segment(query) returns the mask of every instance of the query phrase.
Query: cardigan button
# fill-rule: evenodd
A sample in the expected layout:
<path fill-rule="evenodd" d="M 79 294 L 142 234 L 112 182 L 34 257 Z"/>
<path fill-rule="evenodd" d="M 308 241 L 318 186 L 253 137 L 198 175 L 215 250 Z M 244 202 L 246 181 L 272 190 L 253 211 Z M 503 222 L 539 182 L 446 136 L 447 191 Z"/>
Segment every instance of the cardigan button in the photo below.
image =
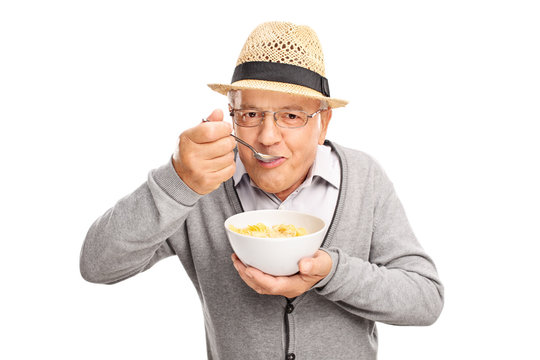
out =
<path fill-rule="evenodd" d="M 288 305 L 287 303 L 286 309 L 285 309 L 288 314 L 292 313 L 294 309 L 294 306 L 293 305 L 289 303 Z M 293 355 L 294 357 L 294 354 Z"/>
<path fill-rule="evenodd" d="M 295 354 L 293 353 L 289 353 L 286 358 L 288 360 L 294 360 L 295 358 Z"/>

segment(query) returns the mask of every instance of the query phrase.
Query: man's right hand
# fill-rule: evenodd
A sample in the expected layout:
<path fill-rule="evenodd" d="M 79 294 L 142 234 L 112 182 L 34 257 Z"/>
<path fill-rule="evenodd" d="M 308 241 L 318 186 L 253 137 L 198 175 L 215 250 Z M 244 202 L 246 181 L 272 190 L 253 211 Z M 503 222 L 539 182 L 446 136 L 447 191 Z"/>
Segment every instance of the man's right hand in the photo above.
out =
<path fill-rule="evenodd" d="M 223 112 L 216 108 L 208 118 L 209 122 L 204 122 L 183 132 L 180 136 L 178 145 L 173 156 L 173 166 L 184 183 L 197 193 L 203 195 L 211 192 L 219 187 L 221 183 L 231 178 L 235 171 L 234 154 L 233 150 L 236 146 L 236 140 L 231 136 L 232 128 L 231 124 L 223 121 Z"/>

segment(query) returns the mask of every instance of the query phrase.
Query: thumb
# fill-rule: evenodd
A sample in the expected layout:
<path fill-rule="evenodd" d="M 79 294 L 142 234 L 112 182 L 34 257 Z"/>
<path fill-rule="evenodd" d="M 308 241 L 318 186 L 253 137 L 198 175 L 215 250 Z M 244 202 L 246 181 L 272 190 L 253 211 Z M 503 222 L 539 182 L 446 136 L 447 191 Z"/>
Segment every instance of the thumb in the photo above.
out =
<path fill-rule="evenodd" d="M 330 257 L 326 252 L 319 250 L 313 257 L 309 258 L 302 259 L 299 263 L 299 270 L 302 275 L 316 276 L 320 276 L 324 277 L 329 273 L 332 266 L 332 261 Z"/>
<path fill-rule="evenodd" d="M 205 119 L 208 121 L 222 121 L 224 117 L 223 112 L 223 111 L 219 109 L 216 109 L 212 111 L 212 113 Z"/>
<path fill-rule="evenodd" d="M 302 259 L 299 264 L 299 269 L 301 274 L 304 275 L 308 275 L 310 276 L 315 275 L 314 272 L 314 261 L 311 257 L 306 259 Z"/>

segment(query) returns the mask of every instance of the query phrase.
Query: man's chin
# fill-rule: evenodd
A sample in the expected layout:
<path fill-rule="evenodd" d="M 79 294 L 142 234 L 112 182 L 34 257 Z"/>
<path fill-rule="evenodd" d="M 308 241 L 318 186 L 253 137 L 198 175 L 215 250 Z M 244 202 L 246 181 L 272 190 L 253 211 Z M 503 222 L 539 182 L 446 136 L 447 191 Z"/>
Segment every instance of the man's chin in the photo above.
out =
<path fill-rule="evenodd" d="M 252 179 L 255 184 L 262 190 L 268 193 L 276 194 L 277 193 L 281 193 L 287 190 L 290 187 L 284 186 L 276 186 L 276 183 L 270 183 L 269 184 L 268 179 L 266 179 L 262 181 L 257 181 L 254 179 Z"/>

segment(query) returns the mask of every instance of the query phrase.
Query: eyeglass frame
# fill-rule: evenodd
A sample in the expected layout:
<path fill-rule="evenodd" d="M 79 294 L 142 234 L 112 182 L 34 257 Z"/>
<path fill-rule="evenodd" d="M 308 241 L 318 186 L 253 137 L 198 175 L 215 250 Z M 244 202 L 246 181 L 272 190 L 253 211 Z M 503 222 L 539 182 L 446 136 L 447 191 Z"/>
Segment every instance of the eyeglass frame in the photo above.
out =
<path fill-rule="evenodd" d="M 287 129 L 295 129 L 300 128 L 306 126 L 309 120 L 315 116 L 323 111 L 327 110 L 329 109 L 320 109 L 310 115 L 304 111 L 300 110 L 289 110 L 292 111 L 301 112 L 307 115 L 306 121 L 300 126 L 290 127 L 282 126 L 278 124 L 278 120 L 276 114 L 282 112 L 287 112 L 287 110 L 273 111 L 275 112 L 269 111 L 264 111 L 253 109 L 230 109 L 229 115 L 233 118 L 233 122 L 238 126 L 248 128 L 252 128 L 260 126 L 266 117 L 266 114 L 272 113 L 276 126 Z M 255 112 L 261 112 L 262 114 L 260 121 L 257 125 L 249 126 L 241 125 L 236 122 L 234 118 L 234 111 L 247 111 L 252 110 Z"/>

